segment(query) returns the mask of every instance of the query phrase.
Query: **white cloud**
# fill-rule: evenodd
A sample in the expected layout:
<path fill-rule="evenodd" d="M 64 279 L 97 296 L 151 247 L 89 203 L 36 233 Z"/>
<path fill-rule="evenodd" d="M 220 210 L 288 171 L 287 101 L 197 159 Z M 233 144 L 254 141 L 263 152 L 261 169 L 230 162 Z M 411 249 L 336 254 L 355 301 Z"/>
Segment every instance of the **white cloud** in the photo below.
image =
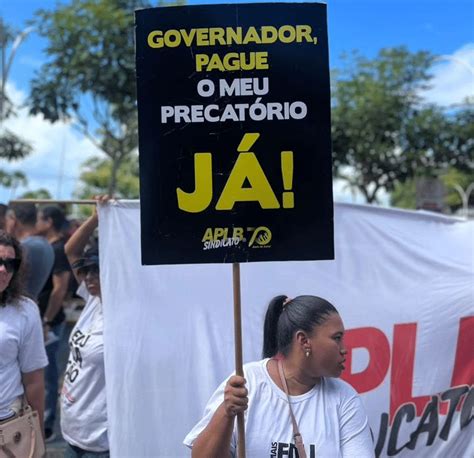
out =
<path fill-rule="evenodd" d="M 449 106 L 455 104 L 461 104 L 465 98 L 474 96 L 474 43 L 468 43 L 453 53 L 454 54 L 440 56 L 433 66 L 432 71 L 433 77 L 431 89 L 423 94 L 429 101 L 444 106 Z"/>
<path fill-rule="evenodd" d="M 0 202 L 5 202 L 29 190 L 44 188 L 48 189 L 54 198 L 65 199 L 71 198 L 74 191 L 77 186 L 80 169 L 80 165 L 91 156 L 103 154 L 92 145 L 90 141 L 81 136 L 70 124 L 62 122 L 52 124 L 45 120 L 41 115 L 31 116 L 26 108 L 17 109 L 17 117 L 11 117 L 5 122 L 5 126 L 31 144 L 34 151 L 25 159 L 9 163 L 2 163 L 1 168 L 9 171 L 20 170 L 28 177 L 28 187 L 19 187 L 14 191 L 0 187 Z M 24 102 L 26 95 L 11 84 L 7 84 L 7 92 L 12 101 L 18 106 Z"/>

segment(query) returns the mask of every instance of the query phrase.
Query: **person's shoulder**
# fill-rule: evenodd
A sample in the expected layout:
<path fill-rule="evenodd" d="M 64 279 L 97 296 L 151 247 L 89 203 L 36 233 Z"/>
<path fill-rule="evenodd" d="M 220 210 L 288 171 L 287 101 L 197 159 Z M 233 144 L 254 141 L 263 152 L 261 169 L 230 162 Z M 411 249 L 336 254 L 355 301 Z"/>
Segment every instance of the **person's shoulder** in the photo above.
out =
<path fill-rule="evenodd" d="M 52 246 L 55 251 L 63 251 L 64 253 L 66 241 L 64 237 L 60 237 L 60 238 L 51 243 Z"/>
<path fill-rule="evenodd" d="M 28 318 L 35 318 L 39 316 L 39 308 L 37 304 L 31 299 L 25 296 L 20 296 L 16 301 L 14 306 L 20 313 Z"/>
<path fill-rule="evenodd" d="M 350 384 L 343 380 L 339 378 L 324 378 L 324 383 L 328 391 L 337 395 L 343 398 L 353 397 L 354 396 L 358 396 L 357 392 Z"/>
<path fill-rule="evenodd" d="M 26 310 L 31 311 L 35 311 L 33 312 L 39 311 L 38 305 L 30 298 L 26 296 L 20 296 L 17 302 L 19 306 L 24 308 Z"/>
<path fill-rule="evenodd" d="M 246 363 L 243 367 L 244 371 L 245 372 L 249 372 L 249 373 L 257 371 L 260 371 L 265 364 L 268 360 L 269 359 L 265 359 L 263 360 L 259 360 Z"/>
<path fill-rule="evenodd" d="M 254 361 L 244 364 L 243 369 L 244 373 L 244 377 L 245 377 L 248 383 L 252 384 L 252 380 L 258 381 L 265 377 L 265 368 L 267 361 L 268 363 L 268 358 L 262 360 Z"/>
<path fill-rule="evenodd" d="M 30 236 L 21 241 L 21 245 L 27 247 L 31 247 L 40 248 L 47 252 L 52 252 L 53 250 L 52 246 L 51 245 L 44 237 L 38 236 Z"/>
<path fill-rule="evenodd" d="M 84 310 L 89 309 L 94 311 L 98 309 L 98 310 L 102 311 L 102 302 L 100 297 L 98 296 L 94 296 L 90 294 L 87 291 L 87 295 L 85 299 L 86 303 L 84 307 Z"/>
<path fill-rule="evenodd" d="M 64 238 L 60 238 L 52 243 L 54 251 L 54 263 L 53 274 L 58 274 L 64 272 L 70 272 L 71 270 L 70 265 L 65 252 L 65 242 L 66 242 Z"/>
<path fill-rule="evenodd" d="M 102 303 L 100 297 L 91 295 L 87 292 L 87 299 L 85 299 L 85 304 L 77 322 L 82 326 L 92 320 L 96 322 L 100 319 L 102 322 L 103 318 L 102 307 Z"/>

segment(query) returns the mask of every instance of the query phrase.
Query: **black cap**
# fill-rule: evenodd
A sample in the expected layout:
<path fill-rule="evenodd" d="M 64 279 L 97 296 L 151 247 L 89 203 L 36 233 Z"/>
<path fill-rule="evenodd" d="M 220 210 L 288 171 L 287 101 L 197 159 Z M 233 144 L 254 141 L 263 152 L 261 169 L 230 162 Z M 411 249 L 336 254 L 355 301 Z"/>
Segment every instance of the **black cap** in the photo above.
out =
<path fill-rule="evenodd" d="M 95 265 L 99 266 L 99 260 L 98 251 L 95 249 L 90 249 L 85 252 L 84 251 L 83 257 L 79 258 L 70 266 L 74 269 L 78 269 L 89 266 Z"/>

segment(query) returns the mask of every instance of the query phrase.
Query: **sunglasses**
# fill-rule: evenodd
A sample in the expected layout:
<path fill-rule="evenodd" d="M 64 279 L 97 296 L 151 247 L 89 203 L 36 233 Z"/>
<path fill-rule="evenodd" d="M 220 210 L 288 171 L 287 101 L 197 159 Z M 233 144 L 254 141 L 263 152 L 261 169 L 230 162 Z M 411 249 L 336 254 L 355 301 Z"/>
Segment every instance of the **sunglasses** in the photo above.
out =
<path fill-rule="evenodd" d="M 17 258 L 5 258 L 7 259 L 0 258 L 0 267 L 4 265 L 5 269 L 8 273 L 12 273 L 18 270 L 20 266 L 21 262 L 21 260 Z"/>
<path fill-rule="evenodd" d="M 86 276 L 88 273 L 93 276 L 98 276 L 99 274 L 99 266 L 94 264 L 94 265 L 85 266 L 78 269 L 77 271 L 78 275 L 82 276 Z"/>

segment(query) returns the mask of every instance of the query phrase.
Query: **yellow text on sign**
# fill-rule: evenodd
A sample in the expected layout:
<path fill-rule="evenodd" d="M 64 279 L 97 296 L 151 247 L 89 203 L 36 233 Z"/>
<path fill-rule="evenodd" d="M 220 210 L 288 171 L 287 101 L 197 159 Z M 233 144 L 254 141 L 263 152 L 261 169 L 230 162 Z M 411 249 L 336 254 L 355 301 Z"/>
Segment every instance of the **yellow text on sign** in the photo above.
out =
<path fill-rule="evenodd" d="M 264 51 L 265 52 L 257 52 L 243 53 L 231 52 L 226 54 L 222 57 L 218 54 L 213 54 L 209 55 L 205 54 L 196 54 L 196 71 L 199 72 L 204 71 L 209 72 L 215 70 L 223 72 L 225 71 L 248 70 L 265 70 L 269 69 L 268 58 L 268 53 Z"/>
<path fill-rule="evenodd" d="M 215 227 L 217 228 L 208 227 L 205 232 L 202 239 L 202 242 L 209 241 L 226 240 L 224 239 L 231 238 L 241 240 L 243 240 L 244 236 L 244 228 L 240 227 L 234 227 L 230 228 L 226 227 L 220 228 L 222 227 Z"/>
<path fill-rule="evenodd" d="M 216 204 L 215 209 L 221 211 L 231 211 L 237 202 L 258 202 L 262 209 L 280 209 L 280 204 L 255 154 L 248 151 L 258 138 L 259 134 L 245 134 L 238 148 L 239 154 Z M 195 153 L 194 161 L 195 188 L 193 192 L 186 192 L 180 188 L 176 189 L 179 209 L 189 213 L 199 213 L 207 209 L 210 205 L 214 196 L 212 168 L 212 153 Z M 292 190 L 293 162 L 293 152 L 284 150 L 281 154 L 281 160 L 283 183 L 285 191 L 282 196 L 283 208 L 294 208 L 294 198 Z"/>

